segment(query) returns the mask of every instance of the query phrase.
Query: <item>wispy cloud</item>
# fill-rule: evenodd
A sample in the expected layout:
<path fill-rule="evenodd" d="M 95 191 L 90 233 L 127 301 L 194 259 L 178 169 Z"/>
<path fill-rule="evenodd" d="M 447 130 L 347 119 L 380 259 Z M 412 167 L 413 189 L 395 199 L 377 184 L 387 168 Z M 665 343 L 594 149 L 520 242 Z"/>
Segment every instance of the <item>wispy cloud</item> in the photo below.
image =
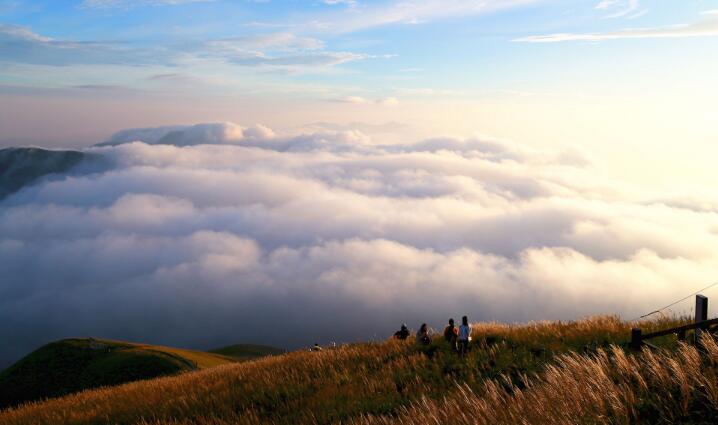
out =
<path fill-rule="evenodd" d="M 381 98 L 374 100 L 368 99 L 364 97 L 358 96 L 346 96 L 336 99 L 332 99 L 333 102 L 345 103 L 363 105 L 378 104 L 376 105 L 388 106 L 390 107 L 399 105 L 400 102 L 398 98 L 394 97 L 387 97 Z"/>
<path fill-rule="evenodd" d="M 117 85 L 97 84 L 85 84 L 81 85 L 77 85 L 73 87 L 80 90 L 103 91 L 108 92 L 121 91 L 126 91 L 131 89 L 127 87 Z"/>
<path fill-rule="evenodd" d="M 284 32 L 278 33 L 209 41 L 196 48 L 196 55 L 200 57 L 219 59 L 231 64 L 269 68 L 275 70 L 292 72 L 304 70 L 308 68 L 319 68 L 332 67 L 344 63 L 377 57 L 361 53 L 352 52 L 330 51 L 326 50 L 323 42 L 315 38 L 298 36 L 292 33 Z"/>
<path fill-rule="evenodd" d="M 58 40 L 50 38 L 33 32 L 25 27 L 13 25 L 0 24 L 0 63 L 18 63 L 61 66 L 81 64 L 141 65 L 166 63 L 170 58 L 167 51 L 163 49 L 141 48 L 132 48 L 131 46 L 113 42 Z"/>
<path fill-rule="evenodd" d="M 332 13 L 320 16 L 309 25 L 315 29 L 343 33 L 357 31 L 379 26 L 395 24 L 412 24 L 451 18 L 481 15 L 521 6 L 537 3 L 542 0 L 455 0 L 451 1 L 439 0 L 412 0 L 399 2 L 390 2 L 379 5 L 368 5 L 358 4 L 354 7 L 340 13 Z"/>
<path fill-rule="evenodd" d="M 128 43 L 114 42 L 57 40 L 37 34 L 24 27 L 0 24 L 0 62 L 58 66 L 79 65 L 118 65 L 137 66 L 152 65 L 176 67 L 188 61 L 200 61 L 204 60 L 219 61 L 229 65 L 266 68 L 273 71 L 302 72 L 328 68 L 349 62 L 372 58 L 388 58 L 364 53 L 326 50 L 323 42 L 315 38 L 298 36 L 287 32 L 221 39 L 179 45 L 137 46 Z"/>
<path fill-rule="evenodd" d="M 329 5 L 341 5 L 356 6 L 358 2 L 355 0 L 323 0 L 323 3 Z"/>
<path fill-rule="evenodd" d="M 605 11 L 611 13 L 605 17 L 608 18 L 614 18 L 631 17 L 636 16 L 636 13 L 641 14 L 645 12 L 639 11 L 640 5 L 640 0 L 601 0 L 595 7 L 595 9 Z"/>
<path fill-rule="evenodd" d="M 84 0 L 79 7 L 86 8 L 104 9 L 119 8 L 131 8 L 141 6 L 160 6 L 177 5 L 193 3 L 208 2 L 212 2 L 216 0 Z"/>
<path fill-rule="evenodd" d="M 346 97 L 336 98 L 338 99 L 333 99 L 333 101 L 341 103 L 360 104 L 367 104 L 371 103 L 371 101 L 363 97 L 359 96 L 344 96 Z"/>
<path fill-rule="evenodd" d="M 626 39 L 682 38 L 691 37 L 703 37 L 718 36 L 718 19 L 708 19 L 696 23 L 675 25 L 659 27 L 626 29 L 608 32 L 596 33 L 559 33 L 543 35 L 535 35 L 520 38 L 513 40 L 519 42 L 544 43 L 574 41 L 585 41 L 594 42 L 607 40 Z"/>
<path fill-rule="evenodd" d="M 324 43 L 320 40 L 315 38 L 298 36 L 289 32 L 278 32 L 273 33 L 223 39 L 207 42 L 206 45 L 223 48 L 227 50 L 242 51 L 247 51 L 271 49 L 278 51 L 316 50 L 324 48 Z"/>

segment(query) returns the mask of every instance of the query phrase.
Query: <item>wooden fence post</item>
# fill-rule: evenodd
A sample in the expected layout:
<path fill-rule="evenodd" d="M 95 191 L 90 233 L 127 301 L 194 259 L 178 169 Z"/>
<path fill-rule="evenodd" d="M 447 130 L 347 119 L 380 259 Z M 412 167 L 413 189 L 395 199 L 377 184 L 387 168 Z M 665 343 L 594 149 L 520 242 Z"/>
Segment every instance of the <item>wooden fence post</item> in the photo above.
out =
<path fill-rule="evenodd" d="M 635 350 L 639 350 L 641 349 L 642 341 L 642 333 L 641 329 L 637 328 L 633 328 L 631 332 L 631 340 L 630 347 Z"/>
<path fill-rule="evenodd" d="M 695 323 L 699 323 L 707 320 L 708 316 L 708 298 L 702 295 L 696 295 L 695 316 Z M 700 328 L 696 328 L 695 333 L 695 344 L 699 343 L 701 331 Z"/>

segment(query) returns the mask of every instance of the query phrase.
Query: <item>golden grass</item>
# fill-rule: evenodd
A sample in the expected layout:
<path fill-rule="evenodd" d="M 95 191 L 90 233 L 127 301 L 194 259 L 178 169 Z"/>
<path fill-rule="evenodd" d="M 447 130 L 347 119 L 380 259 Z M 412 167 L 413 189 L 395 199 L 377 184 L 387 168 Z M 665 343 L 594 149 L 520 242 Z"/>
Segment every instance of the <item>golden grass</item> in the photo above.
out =
<path fill-rule="evenodd" d="M 396 417 L 365 417 L 353 423 L 365 425 L 413 424 L 564 424 L 699 423 L 715 423 L 718 410 L 718 345 L 713 337 L 704 334 L 702 350 L 681 343 L 677 350 L 646 351 L 638 355 L 632 355 L 615 346 L 608 350 L 599 349 L 594 355 L 564 354 L 542 374 L 526 381 L 527 386 L 522 389 L 503 381 L 487 381 L 480 392 L 459 384 L 451 395 L 439 401 L 425 398 L 405 409 Z"/>
<path fill-rule="evenodd" d="M 175 358 L 186 360 L 192 363 L 196 369 L 204 369 L 218 366 L 224 364 L 232 363 L 237 361 L 236 359 L 218 354 L 171 347 L 129 342 L 104 339 L 96 339 L 95 342 L 112 346 L 120 346 L 127 350 L 133 350 L 162 353 Z"/>
<path fill-rule="evenodd" d="M 489 347 L 473 350 L 466 359 L 459 359 L 440 342 L 426 349 L 418 349 L 411 341 L 358 344 L 320 352 L 299 352 L 242 363 L 230 364 L 176 376 L 94 390 L 0 412 L 0 423 L 9 425 L 44 424 L 249 424 L 272 423 L 299 424 L 332 423 L 382 424 L 595 423 L 627 423 L 654 418 L 685 419 L 695 412 L 718 411 L 717 345 L 707 338 L 705 352 L 665 339 L 666 351 L 633 356 L 612 344 L 628 341 L 631 325 L 613 317 L 599 317 L 575 322 L 545 322 L 520 325 L 474 324 L 475 340 L 493 336 L 498 342 Z M 646 331 L 678 325 L 684 321 L 664 319 L 640 323 Z M 531 350 L 544 347 L 550 352 L 537 357 Z"/>
<path fill-rule="evenodd" d="M 617 316 L 598 316 L 576 321 L 543 321 L 515 324 L 492 322 L 477 323 L 472 325 L 472 335 L 474 339 L 480 339 L 489 336 L 495 336 L 519 344 L 558 350 L 567 344 L 576 347 L 580 344 L 587 345 L 596 345 L 608 342 L 626 340 L 630 334 L 632 327 L 640 327 L 646 333 L 691 323 L 690 318 L 680 317 L 660 317 L 655 319 L 632 322 L 624 322 Z"/>

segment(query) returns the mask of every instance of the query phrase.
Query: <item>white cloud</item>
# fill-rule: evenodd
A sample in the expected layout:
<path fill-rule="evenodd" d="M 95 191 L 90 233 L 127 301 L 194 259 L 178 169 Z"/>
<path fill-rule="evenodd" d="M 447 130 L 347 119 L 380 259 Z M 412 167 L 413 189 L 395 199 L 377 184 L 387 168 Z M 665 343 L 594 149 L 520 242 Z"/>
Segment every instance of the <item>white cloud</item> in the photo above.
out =
<path fill-rule="evenodd" d="M 180 146 L 188 146 L 204 144 L 236 144 L 256 139 L 269 140 L 275 136 L 273 131 L 266 126 L 258 125 L 251 127 L 243 127 L 230 122 L 221 123 L 206 123 L 189 126 L 168 126 L 149 128 L 128 129 L 118 132 L 98 146 L 114 146 L 138 141 L 148 144 L 154 144 Z"/>
<path fill-rule="evenodd" d="M 611 13 L 605 17 L 607 18 L 617 18 L 635 16 L 640 7 L 640 0 L 601 0 L 595 7 L 595 9 L 609 12 Z"/>
<path fill-rule="evenodd" d="M 594 42 L 607 40 L 630 39 L 671 38 L 702 37 L 711 37 L 718 36 L 718 19 L 712 18 L 695 23 L 675 25 L 661 27 L 625 29 L 616 31 L 600 33 L 562 33 L 543 35 L 537 35 L 525 37 L 514 40 L 520 42 L 543 43 L 574 41 L 585 41 Z"/>
<path fill-rule="evenodd" d="M 291 346 L 327 341 L 386 337 L 399 322 L 440 324 L 450 316 L 468 315 L 475 320 L 567 319 L 595 313 L 618 313 L 634 316 L 698 288 L 718 274 L 718 217 L 705 196 L 673 198 L 660 193 L 631 194 L 624 184 L 601 180 L 580 151 L 541 152 L 507 141 L 480 137 L 467 139 L 437 138 L 382 146 L 358 130 L 282 135 L 262 126 L 244 127 L 230 122 L 122 131 L 109 139 L 111 145 L 86 150 L 108 161 L 109 168 L 44 180 L 0 201 L 0 339 L 18 343 L 0 348 L 0 363 L 5 363 L 49 340 L 77 334 L 141 340 L 203 348 L 241 341 Z"/>

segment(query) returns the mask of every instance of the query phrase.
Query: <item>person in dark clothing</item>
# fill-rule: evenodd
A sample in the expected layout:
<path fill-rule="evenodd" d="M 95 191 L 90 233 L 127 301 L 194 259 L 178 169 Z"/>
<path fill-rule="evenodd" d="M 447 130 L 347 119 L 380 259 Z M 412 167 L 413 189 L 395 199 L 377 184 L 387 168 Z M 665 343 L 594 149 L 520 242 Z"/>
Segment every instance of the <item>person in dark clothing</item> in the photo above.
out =
<path fill-rule="evenodd" d="M 459 333 L 458 329 L 455 325 L 454 318 L 449 318 L 449 324 L 445 327 L 444 332 L 444 338 L 450 346 L 452 350 L 457 351 L 457 347 L 458 333 Z"/>
<path fill-rule="evenodd" d="M 402 324 L 400 330 L 394 333 L 394 338 L 397 339 L 402 340 L 406 340 L 410 334 L 410 333 L 406 325 L 407 324 Z"/>
<path fill-rule="evenodd" d="M 431 343 L 431 338 L 429 335 L 428 331 L 428 327 L 426 323 L 423 323 L 417 333 L 416 338 L 416 342 L 421 345 L 430 345 Z"/>

